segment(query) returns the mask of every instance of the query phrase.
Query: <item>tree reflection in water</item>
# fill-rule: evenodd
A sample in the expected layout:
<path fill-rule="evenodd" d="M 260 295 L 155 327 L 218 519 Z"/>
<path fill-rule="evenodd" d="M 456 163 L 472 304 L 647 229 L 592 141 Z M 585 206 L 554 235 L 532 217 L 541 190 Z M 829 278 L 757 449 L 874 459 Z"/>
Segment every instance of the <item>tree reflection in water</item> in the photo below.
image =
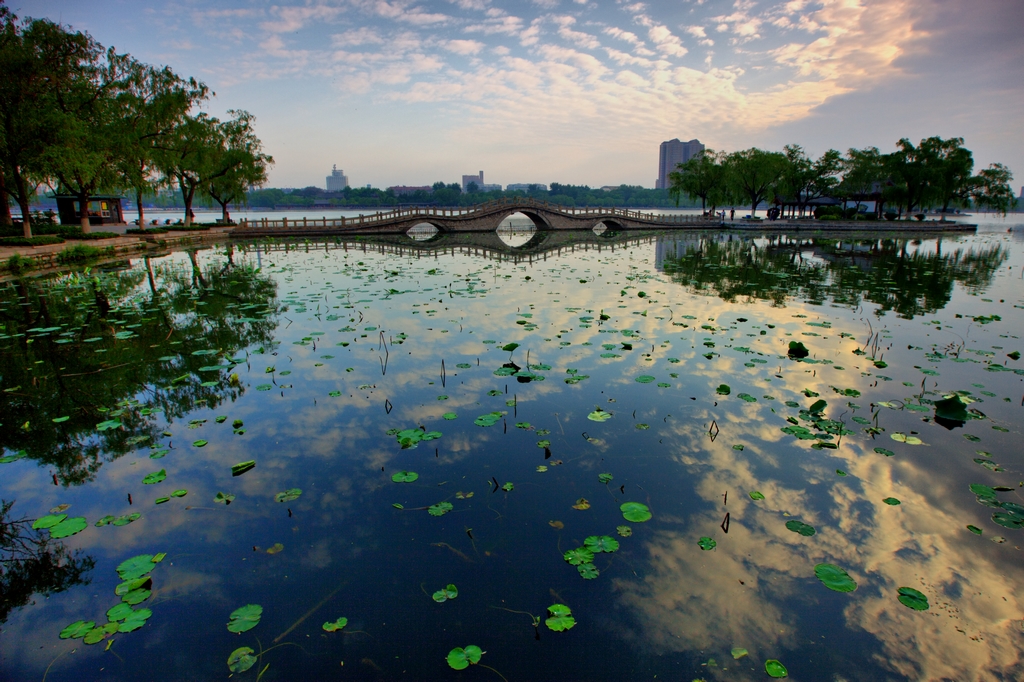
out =
<path fill-rule="evenodd" d="M 156 415 L 161 412 L 169 422 L 204 404 L 211 407 L 239 397 L 246 389 L 227 380 L 229 362 L 241 349 L 256 346 L 270 352 L 276 324 L 277 283 L 250 264 L 236 264 L 229 246 L 226 260 L 209 258 L 202 267 L 192 251 L 188 259 L 170 260 L 154 267 L 150 259 L 119 271 L 74 273 L 51 278 L 19 279 L 0 291 L 0 370 L 6 390 L 0 394 L 0 413 L 7 428 L 0 430 L 0 447 L 32 458 L 55 471 L 56 481 L 66 486 L 89 482 L 103 463 L 154 441 L 158 434 Z M 98 423 L 117 420 L 122 426 L 97 432 Z M 203 367 L 221 364 L 226 369 L 199 371 Z"/>

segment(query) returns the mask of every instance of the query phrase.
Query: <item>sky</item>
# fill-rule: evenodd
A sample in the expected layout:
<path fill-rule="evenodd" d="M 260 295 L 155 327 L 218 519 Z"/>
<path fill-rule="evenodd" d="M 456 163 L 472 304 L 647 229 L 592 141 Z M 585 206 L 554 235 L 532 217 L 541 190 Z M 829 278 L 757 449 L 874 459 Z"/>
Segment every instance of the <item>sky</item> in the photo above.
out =
<path fill-rule="evenodd" d="M 814 157 L 829 149 L 875 146 L 888 153 L 900 138 L 963 137 L 979 169 L 997 161 L 1015 170 L 1014 193 L 1024 184 L 1024 5 L 1020 0 L 683 0 L 652 2 L 621 0 L 126 0 L 6 0 L 19 17 L 47 18 L 88 32 L 102 44 L 206 82 L 217 95 L 203 107 L 216 117 L 241 108 L 256 116 L 256 131 L 274 160 L 269 187 L 322 186 L 334 163 L 358 186 L 426 185 L 485 170 L 485 182 L 655 186 L 661 141 L 698 139 L 712 149 L 730 151 L 751 147 L 780 150 L 786 144 L 800 144 Z"/>

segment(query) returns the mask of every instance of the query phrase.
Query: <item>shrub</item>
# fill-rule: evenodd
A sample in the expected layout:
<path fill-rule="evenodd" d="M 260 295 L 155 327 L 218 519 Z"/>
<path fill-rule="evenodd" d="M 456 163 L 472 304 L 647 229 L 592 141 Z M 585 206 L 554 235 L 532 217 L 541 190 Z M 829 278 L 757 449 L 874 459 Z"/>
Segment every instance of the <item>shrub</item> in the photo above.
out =
<path fill-rule="evenodd" d="M 819 220 L 839 220 L 842 216 L 842 209 L 838 206 L 820 206 L 815 208 L 814 213 L 814 217 Z"/>
<path fill-rule="evenodd" d="M 35 236 L 27 238 L 22 236 L 6 237 L 0 238 L 0 245 L 5 246 L 37 246 L 64 243 L 64 239 L 58 236 L 50 236 L 44 235 L 42 236 Z"/>
<path fill-rule="evenodd" d="M 79 244 L 66 248 L 58 253 L 56 257 L 57 261 L 62 264 L 71 264 L 86 261 L 100 256 L 103 252 L 103 250 L 87 245 Z"/>
<path fill-rule="evenodd" d="M 137 228 L 132 228 L 126 229 L 126 234 L 136 235 L 143 234 L 165 234 L 169 231 L 167 229 L 160 227 L 154 227 L 150 228 L 143 229 Z"/>
<path fill-rule="evenodd" d="M 885 219 L 889 221 L 894 221 L 897 217 L 897 213 L 892 211 L 888 211 L 884 213 L 884 215 Z"/>
<path fill-rule="evenodd" d="M 16 274 L 24 271 L 30 269 L 35 266 L 35 261 L 30 258 L 26 258 L 18 254 L 13 254 L 7 261 L 7 266 L 10 272 Z"/>
<path fill-rule="evenodd" d="M 923 221 L 925 218 L 925 214 L 921 213 L 917 213 L 919 214 L 914 214 L 914 218 L 919 221 Z"/>
<path fill-rule="evenodd" d="M 122 235 L 118 233 L 106 231 L 97 232 L 83 233 L 75 239 L 90 240 L 96 240 L 120 237 Z"/>
<path fill-rule="evenodd" d="M 193 225 L 186 227 L 182 224 L 176 224 L 172 225 L 167 225 L 164 229 L 171 231 L 201 231 L 210 229 L 209 225 Z"/>

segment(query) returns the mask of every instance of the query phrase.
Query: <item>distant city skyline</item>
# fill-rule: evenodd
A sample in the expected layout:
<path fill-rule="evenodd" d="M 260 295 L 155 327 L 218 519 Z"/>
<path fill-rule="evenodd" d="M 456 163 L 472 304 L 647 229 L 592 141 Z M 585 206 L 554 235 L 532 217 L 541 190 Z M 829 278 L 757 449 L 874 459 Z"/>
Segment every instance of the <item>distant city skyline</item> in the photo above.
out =
<path fill-rule="evenodd" d="M 256 131 L 276 161 L 268 186 L 323 186 L 324 170 L 341 159 L 355 186 L 428 185 L 436 181 L 455 182 L 469 169 L 485 164 L 491 181 L 518 183 L 526 177 L 596 187 L 623 184 L 651 187 L 660 142 L 685 134 L 717 150 L 731 151 L 754 146 L 776 150 L 795 142 L 815 157 L 827 149 L 876 146 L 889 153 L 900 138 L 962 137 L 975 155 L 976 169 L 1000 161 L 1024 178 L 1024 88 L 1010 86 L 1024 69 L 1020 3 L 1009 0 L 730 0 L 621 0 L 278 0 L 274 2 L 125 0 L 7 0 L 19 17 L 48 18 L 88 32 L 104 45 L 206 82 L 216 94 L 205 110 L 224 118 L 228 109 L 246 109 L 256 117 Z"/>

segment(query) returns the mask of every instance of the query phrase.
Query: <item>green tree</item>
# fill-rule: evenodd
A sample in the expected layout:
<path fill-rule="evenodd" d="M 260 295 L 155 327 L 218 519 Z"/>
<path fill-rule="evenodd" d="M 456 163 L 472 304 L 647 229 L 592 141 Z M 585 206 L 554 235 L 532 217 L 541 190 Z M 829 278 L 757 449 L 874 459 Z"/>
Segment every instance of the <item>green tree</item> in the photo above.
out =
<path fill-rule="evenodd" d="M 31 237 L 30 205 L 43 178 L 52 177 L 45 156 L 61 137 L 61 118 L 52 104 L 80 80 L 83 69 L 95 63 L 101 51 L 100 46 L 87 34 L 70 31 L 48 20 L 35 20 L 19 24 L 16 17 L 0 5 L 0 136 L 0 168 L 4 177 L 3 188 L 5 206 L 9 195 L 18 205 L 22 213 L 24 236 Z"/>
<path fill-rule="evenodd" d="M 157 158 L 157 165 L 165 176 L 171 181 L 177 184 L 184 204 L 184 226 L 192 225 L 192 207 L 198 190 L 217 178 L 213 172 L 215 151 L 220 144 L 218 119 L 210 117 L 203 112 L 197 115 L 185 117 L 169 134 Z"/>
<path fill-rule="evenodd" d="M 881 199 L 876 206 L 876 213 L 880 214 L 886 196 L 884 190 L 888 169 L 886 156 L 882 155 L 877 147 L 870 147 L 863 149 L 849 148 L 845 159 L 841 159 L 840 166 L 842 173 L 842 179 L 834 190 L 837 194 L 845 199 L 854 198 L 859 202 L 861 197 L 872 195 L 877 192 L 881 193 Z"/>
<path fill-rule="evenodd" d="M 670 185 L 668 191 L 678 207 L 682 194 L 694 199 L 700 198 L 702 211 L 705 212 L 710 202 L 712 212 L 725 198 L 725 168 L 723 164 L 724 155 L 717 153 L 710 149 L 705 149 L 684 163 L 677 166 L 677 170 L 669 173 Z"/>
<path fill-rule="evenodd" d="M 945 214 L 951 204 L 966 205 L 971 195 L 976 179 L 972 174 L 974 162 L 971 151 L 963 147 L 964 138 L 952 138 L 945 140 L 938 137 L 931 137 L 921 141 L 919 148 L 924 152 L 932 198 Z"/>
<path fill-rule="evenodd" d="M 811 160 L 799 145 L 788 145 L 783 148 L 787 162 L 786 168 L 777 186 L 778 192 L 784 200 L 798 207 L 800 215 L 803 215 L 809 202 L 822 197 L 833 195 L 839 183 L 838 177 L 842 164 L 840 153 L 831 148 L 816 160 Z"/>
<path fill-rule="evenodd" d="M 245 200 L 250 190 L 266 183 L 268 167 L 274 163 L 273 158 L 262 151 L 262 144 L 252 128 L 256 118 L 244 110 L 231 110 L 232 119 L 218 125 L 219 142 L 212 150 L 207 182 L 204 186 L 204 192 L 221 206 L 223 223 L 231 222 L 228 207 L 230 203 Z"/>
<path fill-rule="evenodd" d="M 1013 175 L 1007 167 L 999 163 L 993 163 L 987 168 L 982 170 L 973 180 L 971 190 L 971 197 L 975 205 L 979 207 L 988 207 L 1000 212 L 1005 215 L 1007 211 L 1014 207 L 1017 202 L 1010 184 L 1013 180 Z"/>
<path fill-rule="evenodd" d="M 756 215 L 756 208 L 759 203 L 775 195 L 778 183 L 786 171 L 788 164 L 786 156 L 781 153 L 766 151 L 756 148 L 734 152 L 728 155 L 725 162 L 727 182 L 734 194 L 749 200 L 751 207 L 751 216 Z"/>

